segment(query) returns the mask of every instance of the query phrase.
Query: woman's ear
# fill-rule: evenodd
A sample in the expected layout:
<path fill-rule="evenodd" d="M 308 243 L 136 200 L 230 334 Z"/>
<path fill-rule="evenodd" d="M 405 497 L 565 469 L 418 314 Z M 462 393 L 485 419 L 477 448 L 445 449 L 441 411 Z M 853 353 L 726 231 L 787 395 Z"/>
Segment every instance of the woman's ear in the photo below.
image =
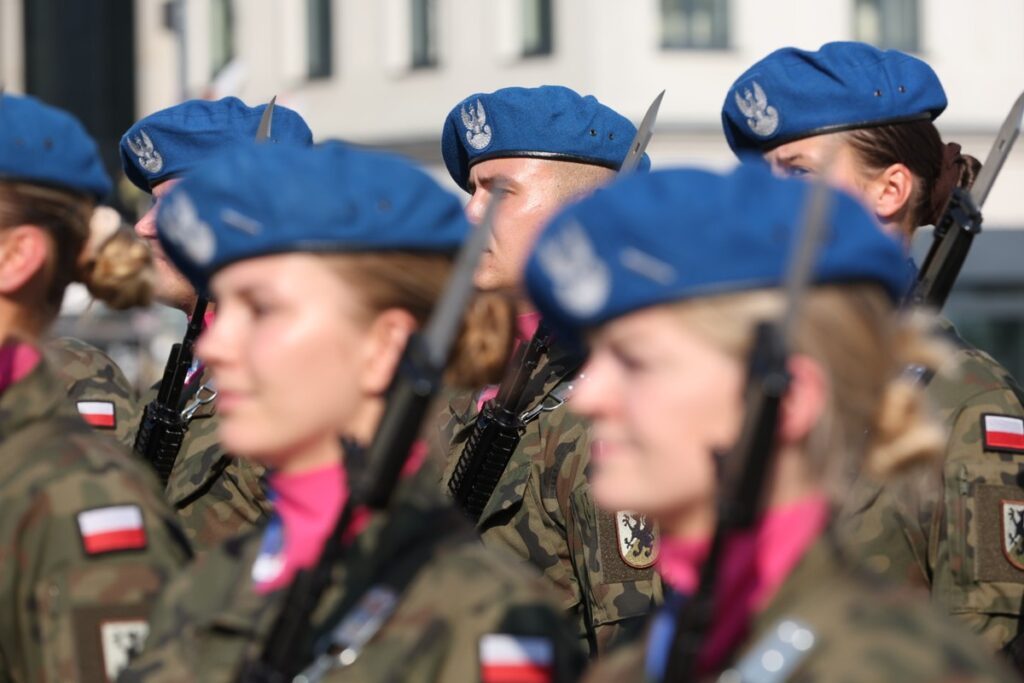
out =
<path fill-rule="evenodd" d="M 12 294 L 23 288 L 46 264 L 49 250 L 50 238 L 44 229 L 31 225 L 22 225 L 0 231 L 0 294 Z"/>
<path fill-rule="evenodd" d="M 873 181 L 869 182 L 869 198 L 872 203 L 871 207 L 876 215 L 883 223 L 898 222 L 907 207 L 914 188 L 914 178 L 908 167 L 901 163 L 895 163 L 883 170 Z"/>
<path fill-rule="evenodd" d="M 365 351 L 360 376 L 361 389 L 369 395 L 383 395 L 389 387 L 409 337 L 417 330 L 416 319 L 405 309 L 393 308 L 384 311 L 377 315 L 370 325 L 365 338 L 364 347 Z"/>
<path fill-rule="evenodd" d="M 790 387 L 782 403 L 779 424 L 779 437 L 781 445 L 789 445 L 802 442 L 822 417 L 829 396 L 829 380 L 820 364 L 809 356 L 796 354 L 790 357 L 787 367 L 791 377 Z"/>

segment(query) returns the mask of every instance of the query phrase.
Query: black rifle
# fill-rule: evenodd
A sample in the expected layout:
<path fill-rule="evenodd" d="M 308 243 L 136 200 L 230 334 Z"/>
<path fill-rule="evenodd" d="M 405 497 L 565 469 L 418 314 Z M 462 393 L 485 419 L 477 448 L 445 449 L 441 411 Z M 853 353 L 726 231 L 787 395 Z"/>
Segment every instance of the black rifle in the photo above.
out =
<path fill-rule="evenodd" d="M 552 342 L 551 335 L 542 324 L 526 348 L 520 347 L 511 361 L 508 374 L 500 384 L 497 396 L 484 405 L 474 424 L 473 430 L 457 462 L 448 486 L 454 500 L 474 522 L 478 521 L 523 435 L 526 426 L 521 416 L 532 397 L 525 395 L 528 382 L 541 361 L 547 354 Z M 653 135 L 653 128 L 665 91 L 661 91 L 650 104 L 620 166 L 620 173 L 631 173 L 638 166 Z"/>
<path fill-rule="evenodd" d="M 695 663 L 714 612 L 714 599 L 725 543 L 738 531 L 752 527 L 761 508 L 763 494 L 776 449 L 779 411 L 790 382 L 787 366 L 791 335 L 802 298 L 811 276 L 818 245 L 825 227 L 831 195 L 824 179 L 819 179 L 811 189 L 807 213 L 787 280 L 786 311 L 782 321 L 762 322 L 757 327 L 749 360 L 747 383 L 744 396 L 745 414 L 739 437 L 729 453 L 717 459 L 719 467 L 719 490 L 716 525 L 708 556 L 701 568 L 698 589 L 677 614 L 675 630 L 662 682 L 695 680 Z"/>
<path fill-rule="evenodd" d="M 194 345 L 203 327 L 203 322 L 208 300 L 199 298 L 181 343 L 177 343 L 172 346 L 156 398 L 146 405 L 134 445 L 134 450 L 154 467 L 163 485 L 166 486 L 183 441 L 188 424 L 181 414 L 181 401 L 187 375 L 194 361 Z"/>
<path fill-rule="evenodd" d="M 474 522 L 478 521 L 524 433 L 525 424 L 521 416 L 531 397 L 525 395 L 528 382 L 550 347 L 551 336 L 542 323 L 529 343 L 520 347 L 510 363 L 510 376 L 501 382 L 497 396 L 485 403 L 447 485 L 455 501 Z"/>
<path fill-rule="evenodd" d="M 189 423 L 182 415 L 181 399 L 188 372 L 194 360 L 194 345 L 203 327 L 205 313 L 209 303 L 208 299 L 199 297 L 182 342 L 172 346 L 159 387 L 157 397 L 145 407 L 133 448 L 138 454 L 151 463 L 160 478 L 162 485 L 166 486 L 181 447 Z M 275 95 L 267 105 L 261 117 L 255 137 L 256 142 L 263 142 L 270 138 L 276 99 Z"/>
<path fill-rule="evenodd" d="M 315 635 L 311 617 L 331 579 L 331 572 L 345 557 L 349 549 L 344 540 L 355 511 L 361 507 L 383 509 L 388 506 L 411 448 L 420 432 L 424 414 L 437 391 L 467 305 L 473 294 L 473 274 L 489 239 L 497 207 L 503 195 L 503 188 L 497 188 L 480 226 L 475 229 L 461 251 L 445 291 L 424 331 L 410 336 L 387 395 L 387 405 L 369 449 L 362 454 L 348 442 L 342 441 L 348 467 L 353 459 L 359 459 L 361 467 L 352 467 L 354 486 L 315 565 L 310 569 L 297 572 L 258 660 L 246 663 L 238 679 L 242 683 L 284 683 L 293 679 L 313 658 L 312 646 Z"/>
<path fill-rule="evenodd" d="M 981 232 L 982 220 L 981 210 L 994 183 L 1019 134 L 1024 113 L 1024 92 L 1017 99 L 1003 123 L 991 148 L 983 166 L 970 191 L 960 188 L 955 189 L 942 215 L 935 225 L 933 242 L 923 262 L 913 289 L 907 298 L 907 304 L 915 306 L 926 306 L 940 311 L 945 303 L 969 253 L 974 237 Z"/>

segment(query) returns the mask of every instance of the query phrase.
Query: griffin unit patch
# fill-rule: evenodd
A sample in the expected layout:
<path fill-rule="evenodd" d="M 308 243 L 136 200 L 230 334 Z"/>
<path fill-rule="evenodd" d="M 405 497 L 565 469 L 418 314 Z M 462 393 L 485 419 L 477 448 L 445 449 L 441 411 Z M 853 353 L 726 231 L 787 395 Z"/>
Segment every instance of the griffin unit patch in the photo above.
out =
<path fill-rule="evenodd" d="M 1002 546 L 1003 552 L 1009 562 L 1019 569 L 1024 570 L 1024 500 L 1004 500 L 1001 503 L 1002 531 Z"/>
<path fill-rule="evenodd" d="M 644 569 L 653 565 L 657 558 L 658 554 L 656 526 L 653 520 L 644 515 L 623 511 L 615 513 L 615 518 L 619 555 L 628 566 L 638 569 Z"/>

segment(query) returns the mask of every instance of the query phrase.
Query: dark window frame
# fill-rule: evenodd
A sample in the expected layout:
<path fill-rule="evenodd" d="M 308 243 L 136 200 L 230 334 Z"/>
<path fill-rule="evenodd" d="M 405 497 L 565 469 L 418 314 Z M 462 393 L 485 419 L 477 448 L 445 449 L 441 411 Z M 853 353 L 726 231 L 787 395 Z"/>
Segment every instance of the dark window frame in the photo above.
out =
<path fill-rule="evenodd" d="M 306 33 L 307 39 L 306 62 L 306 76 L 308 80 L 319 80 L 331 78 L 334 73 L 334 34 L 333 19 L 334 13 L 333 0 L 306 0 L 307 18 Z"/>
<path fill-rule="evenodd" d="M 660 41 L 661 49 L 667 51 L 723 51 L 731 49 L 731 13 L 730 0 L 661 0 L 660 5 L 661 30 Z M 702 42 L 697 40 L 692 27 L 692 19 L 699 11 L 709 9 L 712 17 L 711 35 L 709 39 Z M 686 22 L 684 30 L 680 36 L 669 35 L 668 22 L 672 12 L 682 16 L 673 19 Z"/>
<path fill-rule="evenodd" d="M 423 70 L 436 68 L 439 62 L 437 46 L 437 16 L 438 8 L 436 0 L 409 0 L 411 8 L 410 17 L 410 70 Z"/>
<path fill-rule="evenodd" d="M 555 49 L 555 13 L 554 0 L 520 0 L 523 20 L 523 32 L 521 38 L 521 57 L 525 59 L 553 56 Z M 532 4 L 537 20 L 537 38 L 533 45 L 528 42 L 528 21 L 531 15 L 530 6 Z"/>

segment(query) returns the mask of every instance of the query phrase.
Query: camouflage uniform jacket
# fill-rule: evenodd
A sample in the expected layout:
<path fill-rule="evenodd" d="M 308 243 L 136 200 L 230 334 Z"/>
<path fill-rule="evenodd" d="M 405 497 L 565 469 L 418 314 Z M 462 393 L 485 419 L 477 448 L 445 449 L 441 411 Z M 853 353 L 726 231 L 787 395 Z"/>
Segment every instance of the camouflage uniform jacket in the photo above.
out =
<path fill-rule="evenodd" d="M 248 461 L 232 457 L 223 450 L 217 438 L 218 420 L 208 371 L 204 369 L 191 381 L 190 386 L 199 390 L 185 393 L 182 410 L 196 408 L 189 421 L 183 442 L 166 487 L 166 498 L 177 511 L 180 523 L 197 551 L 201 553 L 236 535 L 252 529 L 268 518 L 270 507 L 263 484 L 263 468 Z M 156 397 L 158 384 L 145 396 L 144 406 Z"/>
<path fill-rule="evenodd" d="M 154 477 L 115 442 L 92 431 L 65 400 L 63 384 L 44 361 L 0 396 L 0 681 L 39 682 L 110 681 L 145 634 L 147 616 L 162 587 L 190 559 L 190 551 L 172 513 L 160 497 Z"/>
<path fill-rule="evenodd" d="M 137 392 L 114 361 L 109 356 L 93 346 L 74 338 L 63 337 L 46 340 L 42 347 L 49 362 L 66 388 L 67 394 L 85 420 L 102 432 L 110 433 L 128 448 L 132 448 L 140 414 Z"/>
<path fill-rule="evenodd" d="M 466 523 L 436 489 L 437 471 L 426 467 L 418 475 L 402 481 L 390 511 L 373 514 L 343 563 L 334 568 L 332 584 L 311 616 L 319 632 L 338 621 L 339 606 L 349 616 L 339 622 L 351 626 L 373 612 L 362 599 L 371 587 L 382 588 L 396 571 L 411 576 L 399 594 L 397 606 L 350 666 L 332 669 L 323 680 L 371 683 L 378 681 L 480 681 L 478 650 L 488 634 L 505 633 L 550 641 L 558 680 L 574 680 L 582 662 L 575 635 L 563 621 L 549 587 L 532 569 L 514 559 L 484 548 Z M 261 543 L 260 533 L 253 532 L 231 540 L 203 557 L 168 589 L 154 615 L 154 625 L 142 655 L 119 680 L 123 682 L 227 682 L 237 680 L 241 663 L 258 656 L 284 600 L 286 589 L 263 595 L 254 592 L 250 573 Z"/>
<path fill-rule="evenodd" d="M 895 580 L 902 580 L 929 587 L 933 600 L 985 638 L 993 652 L 1007 644 L 1019 631 L 1024 597 L 1024 469 L 1024 439 L 1004 441 L 991 431 L 991 426 L 1006 423 L 1024 428 L 1024 394 L 1009 373 L 987 354 L 964 343 L 947 322 L 946 331 L 956 345 L 956 374 L 936 376 L 927 386 L 927 394 L 950 433 L 940 472 L 926 473 L 925 481 L 915 489 L 880 488 L 864 482 L 857 492 L 848 536 L 869 567 Z"/>
<path fill-rule="evenodd" d="M 556 348 L 539 364 L 530 383 L 537 395 L 529 410 L 538 412 L 528 425 L 476 527 L 488 547 L 507 549 L 540 569 L 559 590 L 564 607 L 593 656 L 612 645 L 637 635 L 645 617 L 661 599 L 661 584 L 652 567 L 658 550 L 652 529 L 638 516 L 599 511 L 593 502 L 587 477 L 591 444 L 587 422 L 569 411 L 553 392 L 574 377 L 580 366 L 578 359 Z M 444 490 L 476 422 L 476 396 L 468 392 L 453 394 L 440 422 L 442 439 L 452 444 L 444 484 Z"/>
<path fill-rule="evenodd" d="M 862 683 L 924 683 L 1015 680 L 963 627 L 938 612 L 924 597 L 901 586 L 892 586 L 873 574 L 852 568 L 828 534 L 812 546 L 763 611 L 755 615 L 749 632 L 722 674 L 706 679 L 742 683 L 780 683 L 784 681 Z M 626 683 L 630 681 L 650 681 L 645 672 L 645 645 L 635 642 L 597 664 L 584 680 L 593 683 Z"/>

